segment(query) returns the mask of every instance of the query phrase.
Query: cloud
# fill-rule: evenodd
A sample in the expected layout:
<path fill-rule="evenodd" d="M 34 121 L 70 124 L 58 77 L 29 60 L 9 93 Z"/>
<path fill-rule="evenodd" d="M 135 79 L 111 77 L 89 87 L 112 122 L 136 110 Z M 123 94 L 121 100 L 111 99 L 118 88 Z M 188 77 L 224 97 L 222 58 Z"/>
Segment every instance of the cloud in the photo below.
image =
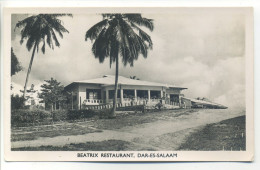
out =
<path fill-rule="evenodd" d="M 245 42 L 245 25 L 244 16 L 238 13 L 226 15 L 219 12 L 205 13 L 199 11 L 192 13 L 186 13 L 158 14 L 152 13 L 146 14 L 146 17 L 154 19 L 155 27 L 153 32 L 146 30 L 153 40 L 153 50 L 149 51 L 148 56 L 145 60 L 141 55 L 138 60 L 134 63 L 134 67 L 124 66 L 120 63 L 120 67 L 119 74 L 127 77 L 134 75 L 143 80 L 167 83 L 189 88 L 183 92 L 190 97 L 207 97 L 225 105 L 231 106 L 244 105 L 245 87 L 245 64 L 244 60 Z M 115 74 L 115 65 L 110 68 L 108 59 L 102 64 L 92 55 L 91 48 L 92 43 L 84 40 L 85 33 L 89 28 L 102 19 L 101 16 L 94 14 L 77 14 L 73 18 L 67 17 L 63 17 L 64 26 L 69 30 L 70 34 L 64 34 L 64 38 L 59 40 L 61 45 L 60 48 L 51 49 L 47 48 L 45 54 L 38 52 L 35 57 L 29 81 L 29 84 L 39 84 L 52 77 L 66 85 L 74 81 L 95 78 L 107 74 Z M 12 82 L 23 86 L 31 55 L 26 48 L 24 43 L 22 46 L 19 42 L 20 38 L 19 31 L 12 38 L 12 45 L 14 51 L 25 70 L 12 77 Z M 17 22 L 17 18 L 21 19 L 24 15 L 12 16 L 12 26 Z"/>

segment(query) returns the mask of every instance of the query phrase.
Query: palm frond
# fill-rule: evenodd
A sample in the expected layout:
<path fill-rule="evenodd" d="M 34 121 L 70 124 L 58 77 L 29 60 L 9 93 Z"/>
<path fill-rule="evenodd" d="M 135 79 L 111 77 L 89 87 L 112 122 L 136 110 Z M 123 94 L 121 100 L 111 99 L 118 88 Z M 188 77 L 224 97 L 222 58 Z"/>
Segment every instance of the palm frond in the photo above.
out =
<path fill-rule="evenodd" d="M 27 41 L 26 46 L 28 50 L 29 51 L 30 51 L 35 43 L 36 43 L 33 37 L 30 37 Z"/>
<path fill-rule="evenodd" d="M 58 40 L 54 31 L 52 29 L 51 31 L 52 37 L 54 41 L 56 46 L 59 47 L 60 47 L 60 44 Z"/>
<path fill-rule="evenodd" d="M 151 19 L 144 18 L 140 15 L 142 14 L 124 14 L 124 18 L 125 16 L 129 21 L 134 23 L 140 26 L 143 26 L 148 28 L 149 29 L 151 30 L 149 31 L 153 31 L 154 27 L 153 20 Z"/>
<path fill-rule="evenodd" d="M 15 27 L 21 28 L 21 38 L 20 43 L 22 44 L 26 38 L 27 42 L 26 46 L 29 51 L 31 49 L 33 44 L 37 44 L 37 52 L 39 48 L 38 46 L 41 41 L 43 42 L 42 52 L 45 53 L 45 38 L 46 36 L 46 42 L 49 46 L 50 48 L 54 49 L 54 45 L 59 47 L 61 45 L 60 44 L 56 35 L 57 32 L 62 39 L 63 37 L 63 33 L 65 32 L 69 33 L 69 32 L 63 25 L 61 20 L 56 18 L 58 17 L 65 16 L 73 16 L 70 14 L 41 14 L 37 15 L 34 15 L 27 18 L 23 20 L 18 22 Z M 54 40 L 54 44 L 53 43 Z"/>
<path fill-rule="evenodd" d="M 33 25 L 33 24 L 37 18 L 38 17 L 34 15 L 32 16 L 31 16 L 21 21 L 18 21 L 18 22 L 15 27 L 16 28 L 25 27 L 23 26 L 29 25 Z"/>
<path fill-rule="evenodd" d="M 41 49 L 43 54 L 45 54 L 45 46 L 46 42 L 45 44 L 45 39 L 43 39 L 43 44 Z"/>
<path fill-rule="evenodd" d="M 147 57 L 149 48 L 152 49 L 153 44 L 150 36 L 138 26 L 142 26 L 146 27 L 152 31 L 154 27 L 151 19 L 144 18 L 139 14 L 118 14 L 111 13 L 107 14 L 102 14 L 103 20 L 90 28 L 86 33 L 85 40 L 89 39 L 94 41 L 92 48 L 92 51 L 95 57 L 98 58 L 101 63 L 105 60 L 105 58 L 109 57 L 110 68 L 112 64 L 120 56 L 122 57 L 122 61 L 125 66 L 128 64 L 131 66 L 133 66 L 135 60 L 137 60 L 140 53 L 145 58 Z"/>
<path fill-rule="evenodd" d="M 144 40 L 142 41 L 147 41 L 149 45 L 149 48 L 152 49 L 153 45 L 153 43 L 150 36 L 137 26 L 133 23 L 131 21 L 131 26 L 137 30 L 138 30 L 139 34 L 139 36 Z"/>
<path fill-rule="evenodd" d="M 50 31 L 47 31 L 46 33 L 46 37 L 47 37 L 46 41 L 50 48 L 53 49 L 54 47 L 53 46 L 52 39 Z"/>
<path fill-rule="evenodd" d="M 100 63 L 103 63 L 106 57 L 109 56 L 109 49 L 108 51 L 109 47 L 108 44 L 109 42 L 105 35 L 107 30 L 108 29 L 104 28 L 103 29 L 95 41 L 92 47 L 92 51 L 95 57 L 99 59 Z"/>
<path fill-rule="evenodd" d="M 90 40 L 93 40 L 97 38 L 101 31 L 106 25 L 107 27 L 108 21 L 109 20 L 105 19 L 91 27 L 86 33 L 85 37 L 85 41 L 87 41 L 88 37 Z"/>

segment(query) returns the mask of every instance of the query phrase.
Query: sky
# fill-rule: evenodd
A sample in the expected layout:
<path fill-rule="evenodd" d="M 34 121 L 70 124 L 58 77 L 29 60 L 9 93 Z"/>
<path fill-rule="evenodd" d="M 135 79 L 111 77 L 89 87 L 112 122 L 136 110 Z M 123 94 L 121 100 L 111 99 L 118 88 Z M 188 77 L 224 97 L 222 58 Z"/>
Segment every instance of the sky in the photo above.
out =
<path fill-rule="evenodd" d="M 151 36 L 153 43 L 153 49 L 148 52 L 148 56 L 145 60 L 142 56 L 134 63 L 134 67 L 127 66 L 125 68 L 122 63 L 119 64 L 119 75 L 127 77 L 134 75 L 143 80 L 171 84 L 189 89 L 183 91 L 184 95 L 192 98 L 201 97 L 205 97 L 215 102 L 231 107 L 245 107 L 245 18 L 243 14 L 237 12 L 227 15 L 219 11 L 207 12 L 200 10 L 195 10 L 191 13 L 187 12 L 163 13 L 142 13 L 143 16 L 154 20 L 154 29 L 151 33 L 148 29 L 143 29 Z M 66 86 L 74 81 L 91 79 L 101 77 L 104 75 L 114 75 L 115 71 L 115 64 L 110 69 L 108 60 L 101 64 L 93 55 L 91 51 L 91 41 L 85 41 L 85 34 L 88 29 L 96 23 L 102 20 L 101 15 L 92 13 L 94 14 L 74 14 L 73 18 L 69 17 L 64 17 L 60 18 L 63 22 L 64 26 L 69 30 L 69 34 L 64 34 L 63 39 L 59 38 L 60 48 L 56 47 L 54 49 L 46 48 L 45 55 L 39 50 L 35 57 L 28 85 L 34 84 L 37 88 L 45 81 L 52 77 L 56 79 Z M 25 43 L 20 45 L 20 34 L 19 29 L 14 30 L 15 24 L 29 15 L 12 15 L 12 46 L 15 53 L 24 69 L 12 77 L 12 82 L 15 86 L 14 91 L 19 91 L 24 85 L 27 71 L 32 51 L 26 50 Z"/>

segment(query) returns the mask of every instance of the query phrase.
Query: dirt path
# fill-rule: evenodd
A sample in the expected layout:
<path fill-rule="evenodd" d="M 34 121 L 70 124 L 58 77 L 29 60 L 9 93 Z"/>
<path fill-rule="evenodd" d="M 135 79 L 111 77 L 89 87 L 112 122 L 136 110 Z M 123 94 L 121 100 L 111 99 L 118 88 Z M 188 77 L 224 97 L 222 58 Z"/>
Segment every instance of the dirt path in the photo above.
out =
<path fill-rule="evenodd" d="M 38 140 L 24 141 L 17 141 L 11 143 L 12 148 L 46 146 L 50 145 L 55 146 L 63 146 L 67 144 L 74 143 L 80 143 L 100 141 L 111 140 L 120 140 L 127 141 L 133 143 L 133 147 L 129 150 L 165 150 L 174 149 L 179 146 L 188 135 L 198 128 L 208 124 L 231 118 L 245 114 L 243 112 L 224 110 L 199 110 L 178 116 L 168 117 L 160 117 L 158 121 L 150 123 L 145 123 L 140 125 L 134 126 L 126 126 L 122 128 L 114 130 L 102 130 L 102 132 L 98 132 L 90 133 L 82 135 L 70 136 L 59 136 L 51 138 L 47 137 L 41 138 L 36 139 Z"/>

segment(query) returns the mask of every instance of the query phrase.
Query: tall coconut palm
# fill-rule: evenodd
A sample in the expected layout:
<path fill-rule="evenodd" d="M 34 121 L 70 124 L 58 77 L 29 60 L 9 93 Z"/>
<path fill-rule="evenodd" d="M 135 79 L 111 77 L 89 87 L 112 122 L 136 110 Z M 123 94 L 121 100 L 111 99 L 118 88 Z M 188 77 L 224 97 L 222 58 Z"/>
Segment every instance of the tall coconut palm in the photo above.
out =
<path fill-rule="evenodd" d="M 100 63 L 104 62 L 105 58 L 110 58 L 110 69 L 113 62 L 115 62 L 116 66 L 115 79 L 114 95 L 113 106 L 113 111 L 111 112 L 111 116 L 114 116 L 116 108 L 117 99 L 119 66 L 119 57 L 121 56 L 124 66 L 128 65 L 133 66 L 135 60 L 137 60 L 139 55 L 142 54 L 144 58 L 147 58 L 148 49 L 152 49 L 153 44 L 150 36 L 139 27 L 141 26 L 145 27 L 152 31 L 154 27 L 153 20 L 142 17 L 141 14 L 103 14 L 103 20 L 93 26 L 86 32 L 85 38 L 86 42 L 89 39 L 94 42 L 92 47 L 92 51 L 95 57 L 95 58 L 99 59 Z"/>
<path fill-rule="evenodd" d="M 16 25 L 17 28 L 21 28 L 21 38 L 20 43 L 22 44 L 27 39 L 26 46 L 29 52 L 32 48 L 33 49 L 32 54 L 27 73 L 24 89 L 23 97 L 25 98 L 26 93 L 27 85 L 33 62 L 36 49 L 38 53 L 39 47 L 41 44 L 41 50 L 44 55 L 45 51 L 45 44 L 47 43 L 50 48 L 54 50 L 54 46 L 60 47 L 60 44 L 56 35 L 58 32 L 58 34 L 62 39 L 63 37 L 63 33 L 67 32 L 68 33 L 70 32 L 63 26 L 62 21 L 57 17 L 66 16 L 73 16 L 70 14 L 40 14 L 38 15 L 33 15 L 21 21 L 19 21 Z"/>

